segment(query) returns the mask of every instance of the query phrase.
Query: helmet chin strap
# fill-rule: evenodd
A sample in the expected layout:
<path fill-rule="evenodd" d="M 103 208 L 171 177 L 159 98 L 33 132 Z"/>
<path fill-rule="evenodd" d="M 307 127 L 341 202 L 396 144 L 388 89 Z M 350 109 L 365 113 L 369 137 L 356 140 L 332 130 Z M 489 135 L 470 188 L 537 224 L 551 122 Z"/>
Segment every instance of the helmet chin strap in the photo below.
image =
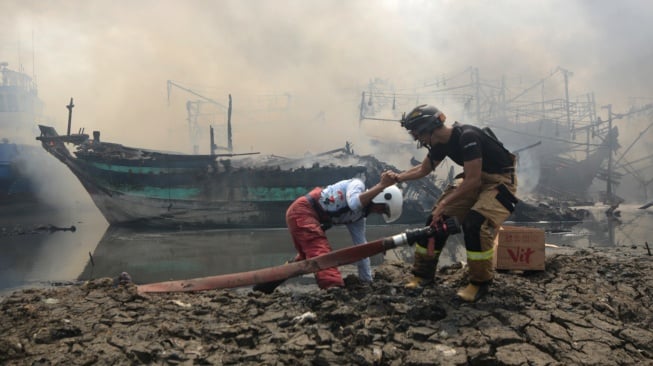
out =
<path fill-rule="evenodd" d="M 422 143 L 422 142 L 418 140 L 418 148 L 425 147 L 429 152 L 430 154 L 432 146 L 431 145 L 431 140 L 433 133 L 433 131 L 431 131 L 429 138 L 429 142 L 427 143 Z"/>
<path fill-rule="evenodd" d="M 363 216 L 366 217 L 367 217 L 372 210 L 370 209 L 376 205 L 383 205 L 386 210 L 387 208 L 387 204 L 382 203 L 378 203 L 370 202 L 363 210 Z"/>

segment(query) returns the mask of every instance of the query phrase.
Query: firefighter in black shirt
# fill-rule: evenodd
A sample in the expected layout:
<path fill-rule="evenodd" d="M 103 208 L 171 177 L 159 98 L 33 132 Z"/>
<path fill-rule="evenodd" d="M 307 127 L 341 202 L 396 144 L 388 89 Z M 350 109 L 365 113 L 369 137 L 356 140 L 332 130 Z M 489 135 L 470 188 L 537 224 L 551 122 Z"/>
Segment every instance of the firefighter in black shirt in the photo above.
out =
<path fill-rule="evenodd" d="M 426 147 L 429 152 L 421 164 L 400 173 L 394 173 L 394 177 L 397 182 L 422 178 L 432 172 L 444 158 L 448 157 L 463 168 L 462 181 L 446 189 L 433 208 L 427 224 L 432 224 L 449 217 L 456 217 L 462 225 L 469 269 L 469 285 L 456 293 L 463 301 L 474 302 L 486 293 L 494 275 L 494 271 L 492 262 L 494 241 L 500 227 L 513 211 L 517 202 L 516 194 L 517 184 L 515 172 L 515 156 L 505 149 L 491 132 L 471 125 L 455 123 L 451 126 L 445 125 L 446 116 L 434 106 L 420 105 L 402 118 L 402 125 L 420 145 Z M 414 276 L 406 286 L 412 287 L 422 286 L 433 281 L 439 255 L 446 242 L 446 236 L 416 244 L 415 257 L 412 271 Z"/>

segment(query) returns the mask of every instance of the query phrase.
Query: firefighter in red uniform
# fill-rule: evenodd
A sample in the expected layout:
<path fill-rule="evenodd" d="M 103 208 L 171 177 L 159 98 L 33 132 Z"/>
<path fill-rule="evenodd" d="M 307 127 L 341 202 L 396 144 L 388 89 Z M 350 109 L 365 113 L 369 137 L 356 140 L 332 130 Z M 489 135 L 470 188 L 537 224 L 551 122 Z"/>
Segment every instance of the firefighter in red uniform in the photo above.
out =
<path fill-rule="evenodd" d="M 305 196 L 298 198 L 288 209 L 286 215 L 286 221 L 296 249 L 299 253 L 295 260 L 301 260 L 329 253 L 331 248 L 324 230 L 332 225 L 346 225 L 355 244 L 365 243 L 365 218 L 370 213 L 381 214 L 388 223 L 397 219 L 401 214 L 403 202 L 401 191 L 394 185 L 395 181 L 388 172 L 382 174 L 380 182 L 366 191 L 363 181 L 356 178 L 337 182 L 323 188 L 315 188 Z M 343 287 L 344 283 L 338 268 L 334 267 L 315 273 L 318 286 L 323 289 L 336 286 Z M 371 281 L 370 259 L 366 258 L 358 262 L 359 277 L 364 281 Z"/>
<path fill-rule="evenodd" d="M 346 225 L 355 245 L 367 242 L 365 235 L 366 222 L 365 218 L 371 213 L 381 214 L 387 223 L 393 222 L 401 215 L 403 203 L 402 194 L 389 172 L 384 172 L 379 183 L 366 190 L 364 182 L 357 178 L 343 180 L 324 187 L 315 188 L 307 194 L 296 199 L 288 208 L 286 214 L 286 222 L 298 254 L 293 261 L 298 261 L 311 258 L 331 252 L 331 248 L 325 232 L 331 225 Z M 335 267 L 314 273 L 318 286 L 322 289 L 345 286 L 339 269 Z M 369 257 L 357 262 L 359 279 L 364 282 L 372 282 L 372 275 Z M 253 286 L 255 291 L 270 293 L 284 281 L 276 281 Z"/>
<path fill-rule="evenodd" d="M 455 123 L 451 126 L 445 126 L 446 116 L 434 106 L 420 105 L 402 118 L 402 125 L 420 145 L 427 148 L 428 154 L 419 165 L 400 173 L 391 173 L 397 182 L 422 178 L 432 172 L 444 158 L 448 157 L 463 168 L 463 178 L 461 183 L 447 188 L 434 206 L 429 220 L 432 224 L 449 217 L 455 217 L 462 223 L 469 270 L 469 285 L 457 293 L 458 297 L 465 301 L 474 302 L 486 293 L 494 275 L 492 263 L 494 239 L 501 225 L 513 211 L 517 202 L 516 194 L 517 184 L 515 173 L 515 156 L 505 149 L 492 132 L 470 125 Z M 406 286 L 411 287 L 421 286 L 432 282 L 440 253 L 446 243 L 447 235 L 434 241 L 416 244 L 413 271 L 414 276 Z"/>

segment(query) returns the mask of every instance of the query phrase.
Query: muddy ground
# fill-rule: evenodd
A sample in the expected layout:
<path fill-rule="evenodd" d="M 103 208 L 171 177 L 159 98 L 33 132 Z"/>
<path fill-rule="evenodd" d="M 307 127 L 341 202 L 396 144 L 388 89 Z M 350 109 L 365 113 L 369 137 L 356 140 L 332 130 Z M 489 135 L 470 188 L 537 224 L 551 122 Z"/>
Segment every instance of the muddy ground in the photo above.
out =
<path fill-rule="evenodd" d="M 210 291 L 193 293 L 138 295 L 133 285 L 116 285 L 115 279 L 105 278 L 78 285 L 22 290 L 2 298 L 0 305 L 0 365 L 123 365 L 127 364 L 188 365 L 582 365 L 653 365 L 653 258 L 641 247 L 595 249 L 549 253 L 545 271 L 528 273 L 498 273 L 491 293 L 475 304 L 461 304 L 452 300 L 457 289 L 465 284 L 465 267 L 455 266 L 441 269 L 436 284 L 419 291 L 403 289 L 402 284 L 410 269 L 406 262 L 385 263 L 375 269 L 375 283 L 363 286 L 352 276 L 347 277 L 347 288 L 321 291 L 314 285 L 302 292 L 284 285 L 270 295 L 252 292 L 247 289 Z"/>

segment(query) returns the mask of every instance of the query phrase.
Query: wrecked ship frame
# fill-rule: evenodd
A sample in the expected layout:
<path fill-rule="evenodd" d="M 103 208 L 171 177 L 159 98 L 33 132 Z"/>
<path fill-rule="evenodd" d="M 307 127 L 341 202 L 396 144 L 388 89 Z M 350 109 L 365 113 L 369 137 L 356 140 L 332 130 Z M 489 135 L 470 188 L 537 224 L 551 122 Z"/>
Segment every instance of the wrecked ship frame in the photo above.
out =
<path fill-rule="evenodd" d="M 616 171 L 620 166 L 614 165 L 610 158 L 619 147 L 617 129 L 611 122 L 620 115 L 613 113 L 610 106 L 603 106 L 608 112 L 608 119 L 602 120 L 598 115 L 594 93 L 586 93 L 574 98 L 569 95 L 569 83 L 573 72 L 558 66 L 548 74 L 531 84 L 523 86 L 521 77 L 517 82 L 517 87 L 510 87 L 508 78 L 503 77 L 499 80 L 482 79 L 478 68 L 470 67 L 458 73 L 425 80 L 410 88 L 397 89 L 387 81 L 378 79 L 372 80 L 361 94 L 359 109 L 359 124 L 367 120 L 390 121 L 397 122 L 401 117 L 401 113 L 410 110 L 416 105 L 426 103 L 453 106 L 452 114 L 464 121 L 491 127 L 507 146 L 517 149 L 527 146 L 539 146 L 524 153 L 535 161 L 535 174 L 543 178 L 533 191 L 540 195 L 580 201 L 588 199 L 587 190 L 595 178 L 605 181 L 606 191 L 601 194 L 604 200 L 611 201 L 617 198 L 614 191 L 623 175 Z M 651 109 L 646 106 L 634 109 L 639 113 Z M 569 174 L 574 179 L 556 179 Z M 525 169 L 523 160 L 521 170 Z"/>

